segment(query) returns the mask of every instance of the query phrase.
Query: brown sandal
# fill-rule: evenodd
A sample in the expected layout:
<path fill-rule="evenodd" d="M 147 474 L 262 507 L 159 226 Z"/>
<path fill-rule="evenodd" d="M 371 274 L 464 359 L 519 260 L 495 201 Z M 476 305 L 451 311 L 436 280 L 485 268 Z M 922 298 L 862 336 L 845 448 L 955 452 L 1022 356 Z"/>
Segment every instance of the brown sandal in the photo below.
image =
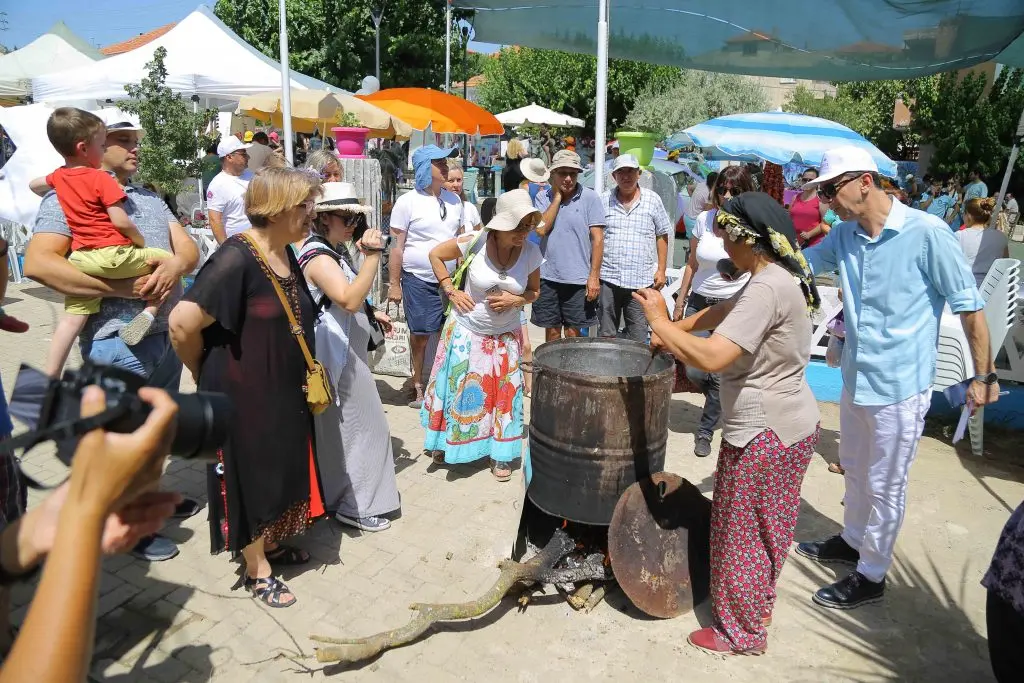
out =
<path fill-rule="evenodd" d="M 432 463 L 436 465 L 446 465 L 445 455 L 444 451 L 438 450 L 433 450 L 431 454 Z"/>
<path fill-rule="evenodd" d="M 506 482 L 510 480 L 512 475 L 511 468 L 511 463 L 505 462 L 500 462 L 492 459 L 490 465 L 491 472 L 497 481 L 502 482 Z"/>
<path fill-rule="evenodd" d="M 830 463 L 828 466 L 828 470 L 829 472 L 842 475 L 846 473 L 843 467 L 837 463 Z"/>

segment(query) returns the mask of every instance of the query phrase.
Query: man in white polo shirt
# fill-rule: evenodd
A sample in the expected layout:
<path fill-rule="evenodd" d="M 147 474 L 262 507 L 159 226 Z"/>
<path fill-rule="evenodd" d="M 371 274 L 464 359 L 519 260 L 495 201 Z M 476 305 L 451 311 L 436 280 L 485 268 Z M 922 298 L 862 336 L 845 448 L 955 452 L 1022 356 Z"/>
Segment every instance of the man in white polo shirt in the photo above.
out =
<path fill-rule="evenodd" d="M 254 174 L 247 168 L 249 144 L 245 144 L 233 135 L 224 137 L 217 146 L 217 153 L 221 160 L 221 172 L 213 178 L 207 190 L 207 206 L 212 232 L 219 245 L 229 237 L 251 227 L 245 211 L 244 196 L 249 183 Z"/>

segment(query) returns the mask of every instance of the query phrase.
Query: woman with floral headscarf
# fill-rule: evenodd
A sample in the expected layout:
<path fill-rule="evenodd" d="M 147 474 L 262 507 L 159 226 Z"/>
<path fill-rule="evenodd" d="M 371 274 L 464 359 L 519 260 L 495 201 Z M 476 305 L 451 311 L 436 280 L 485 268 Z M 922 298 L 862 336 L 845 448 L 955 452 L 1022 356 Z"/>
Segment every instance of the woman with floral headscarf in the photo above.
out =
<path fill-rule="evenodd" d="M 643 305 L 653 331 L 652 346 L 667 349 L 687 365 L 721 374 L 723 438 L 716 470 L 711 525 L 711 590 L 714 624 L 691 634 L 688 642 L 704 650 L 724 654 L 759 654 L 765 651 L 775 594 L 775 586 L 793 538 L 799 509 L 800 487 L 819 437 L 819 410 L 805 378 L 812 333 L 809 311 L 821 303 L 809 269 L 796 244 L 796 234 L 789 213 L 768 194 L 753 191 L 730 199 L 716 215 L 716 228 L 723 233 L 725 249 L 737 270 L 751 273 L 747 285 L 733 297 L 673 324 L 660 293 L 646 289 L 634 295 Z M 713 329 L 711 337 L 703 338 L 690 333 Z"/>

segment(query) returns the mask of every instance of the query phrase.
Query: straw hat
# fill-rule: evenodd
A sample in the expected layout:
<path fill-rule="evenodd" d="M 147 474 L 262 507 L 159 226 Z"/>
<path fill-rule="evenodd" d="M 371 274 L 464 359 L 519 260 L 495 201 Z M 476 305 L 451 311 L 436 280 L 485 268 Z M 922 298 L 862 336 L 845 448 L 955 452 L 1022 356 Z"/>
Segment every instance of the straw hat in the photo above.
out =
<path fill-rule="evenodd" d="M 511 231 L 516 229 L 524 218 L 533 213 L 540 213 L 534 205 L 529 195 L 529 191 L 524 189 L 518 189 L 503 193 L 498 197 L 495 207 L 495 215 L 486 226 L 486 230 L 501 231 Z"/>
<path fill-rule="evenodd" d="M 531 182 L 536 183 L 546 183 L 550 177 L 550 172 L 546 167 L 542 159 L 538 158 L 528 157 L 521 160 L 519 165 L 520 171 L 525 178 Z"/>
<path fill-rule="evenodd" d="M 315 207 L 315 213 L 336 212 L 345 212 L 369 214 L 373 211 L 372 207 L 362 204 L 360 199 L 356 194 L 353 184 L 346 182 L 328 182 L 322 184 L 322 195 L 317 201 Z"/>
<path fill-rule="evenodd" d="M 579 155 L 572 151 L 563 149 L 554 154 L 548 170 L 552 172 L 560 168 L 567 168 L 579 171 L 584 170 L 581 164 L 581 160 Z"/>

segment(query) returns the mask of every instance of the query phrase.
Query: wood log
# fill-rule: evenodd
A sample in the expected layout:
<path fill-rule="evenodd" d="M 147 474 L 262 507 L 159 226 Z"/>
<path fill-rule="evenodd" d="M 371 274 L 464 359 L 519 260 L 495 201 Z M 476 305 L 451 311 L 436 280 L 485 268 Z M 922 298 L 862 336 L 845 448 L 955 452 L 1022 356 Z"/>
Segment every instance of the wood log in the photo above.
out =
<path fill-rule="evenodd" d="M 523 582 L 545 584 L 599 580 L 607 580 L 611 575 L 609 568 L 604 565 L 603 556 L 596 554 L 587 557 L 579 566 L 569 569 L 555 570 L 554 566 L 575 549 L 575 542 L 562 530 L 557 530 L 548 544 L 535 556 L 525 563 L 504 560 L 498 564 L 500 574 L 493 586 L 476 600 L 459 603 L 442 603 L 438 604 L 416 603 L 409 608 L 417 613 L 407 624 L 399 628 L 356 639 L 340 639 L 312 634 L 311 640 L 332 646 L 315 649 L 317 661 L 324 663 L 353 663 L 371 659 L 386 650 L 411 643 L 420 638 L 434 623 L 469 619 L 481 616 L 496 606 L 515 585 Z"/>

